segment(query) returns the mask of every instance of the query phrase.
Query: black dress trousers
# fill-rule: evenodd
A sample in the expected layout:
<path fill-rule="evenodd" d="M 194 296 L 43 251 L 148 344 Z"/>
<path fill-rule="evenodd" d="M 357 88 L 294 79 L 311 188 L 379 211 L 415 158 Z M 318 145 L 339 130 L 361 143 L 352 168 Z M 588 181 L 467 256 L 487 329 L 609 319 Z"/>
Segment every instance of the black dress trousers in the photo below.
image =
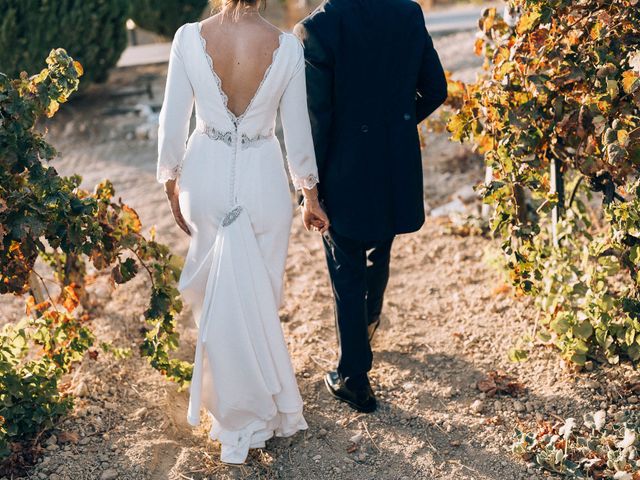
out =
<path fill-rule="evenodd" d="M 335 300 L 335 318 L 339 347 L 338 372 L 342 378 L 357 377 L 367 373 L 372 368 L 372 354 L 368 334 L 368 325 L 377 320 L 382 310 L 384 294 L 389 278 L 390 253 L 394 237 L 381 241 L 363 241 L 351 239 L 339 234 L 331 228 L 323 236 L 326 258 Z"/>

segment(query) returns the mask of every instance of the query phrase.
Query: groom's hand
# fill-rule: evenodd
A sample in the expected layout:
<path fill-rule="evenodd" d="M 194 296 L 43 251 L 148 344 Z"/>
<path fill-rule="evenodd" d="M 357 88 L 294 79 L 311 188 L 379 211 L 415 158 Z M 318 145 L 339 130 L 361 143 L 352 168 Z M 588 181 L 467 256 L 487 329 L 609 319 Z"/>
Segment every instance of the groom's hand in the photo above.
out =
<path fill-rule="evenodd" d="M 322 207 L 317 198 L 313 199 L 309 199 L 305 198 L 302 208 L 302 217 L 303 223 L 307 231 L 317 231 L 324 234 L 329 228 L 330 224 L 328 216 Z"/>

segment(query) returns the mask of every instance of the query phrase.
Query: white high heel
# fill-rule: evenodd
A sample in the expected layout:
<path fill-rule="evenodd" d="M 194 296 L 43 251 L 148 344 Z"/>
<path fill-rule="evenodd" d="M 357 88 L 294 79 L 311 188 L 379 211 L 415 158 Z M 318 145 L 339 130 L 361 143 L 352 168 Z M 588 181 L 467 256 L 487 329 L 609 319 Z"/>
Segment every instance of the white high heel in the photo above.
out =
<path fill-rule="evenodd" d="M 241 465 L 245 464 L 248 453 L 248 448 L 238 447 L 222 444 L 220 458 L 221 462 L 226 464 L 233 465 Z"/>

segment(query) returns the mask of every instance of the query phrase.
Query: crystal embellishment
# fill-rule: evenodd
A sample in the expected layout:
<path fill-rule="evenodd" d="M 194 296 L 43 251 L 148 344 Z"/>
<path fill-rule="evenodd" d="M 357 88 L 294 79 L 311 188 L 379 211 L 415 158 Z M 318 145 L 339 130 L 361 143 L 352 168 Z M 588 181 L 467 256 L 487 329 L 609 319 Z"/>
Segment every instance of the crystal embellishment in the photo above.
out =
<path fill-rule="evenodd" d="M 199 130 L 205 134 L 213 140 L 221 141 L 230 147 L 233 145 L 234 133 L 230 131 L 222 132 L 209 125 L 205 125 Z"/>
<path fill-rule="evenodd" d="M 238 206 L 234 208 L 230 211 L 230 212 L 226 214 L 222 222 L 222 227 L 227 227 L 237 220 L 237 219 L 243 211 L 243 207 L 242 206 Z"/>
<path fill-rule="evenodd" d="M 236 133 L 232 131 L 221 131 L 210 125 L 201 125 L 198 130 L 203 133 L 213 140 L 221 141 L 231 148 L 236 138 Z M 239 139 L 240 147 L 243 151 L 252 147 L 256 147 L 261 145 L 274 137 L 273 129 L 266 134 L 259 134 L 251 137 L 243 133 Z"/>
<path fill-rule="evenodd" d="M 259 134 L 253 137 L 250 137 L 243 133 L 240 140 L 242 150 L 252 147 L 256 147 L 262 144 L 275 136 L 272 130 L 266 135 Z"/>

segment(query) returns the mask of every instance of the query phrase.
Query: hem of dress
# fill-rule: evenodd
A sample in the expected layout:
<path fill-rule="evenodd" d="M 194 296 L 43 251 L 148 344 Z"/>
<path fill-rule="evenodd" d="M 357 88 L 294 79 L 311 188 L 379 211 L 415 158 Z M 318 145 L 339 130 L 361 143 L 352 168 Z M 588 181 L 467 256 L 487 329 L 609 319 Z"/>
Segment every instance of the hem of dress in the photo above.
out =
<path fill-rule="evenodd" d="M 187 416 L 187 420 L 189 424 L 193 427 L 196 427 L 200 425 L 200 417 L 196 418 L 189 416 Z"/>
<path fill-rule="evenodd" d="M 267 422 L 274 420 L 278 415 L 291 416 L 303 416 L 303 406 L 298 406 L 291 409 L 276 408 L 275 412 Z M 190 425 L 197 428 L 201 424 L 200 415 L 196 416 L 187 415 L 187 420 Z M 205 410 L 210 417 L 213 417 L 213 415 L 209 410 Z"/>
<path fill-rule="evenodd" d="M 304 417 L 302 409 L 298 409 L 294 412 L 283 412 L 279 410 L 268 420 L 256 420 L 240 430 L 232 431 L 224 429 L 215 419 L 212 413 L 207 410 L 207 414 L 212 418 L 212 426 L 209 432 L 209 438 L 221 443 L 221 462 L 235 464 L 244 464 L 250 448 L 265 448 L 266 441 L 274 437 L 288 438 L 301 431 L 308 429 L 308 425 Z M 187 416 L 187 420 L 192 427 L 200 426 L 200 417 Z"/>

